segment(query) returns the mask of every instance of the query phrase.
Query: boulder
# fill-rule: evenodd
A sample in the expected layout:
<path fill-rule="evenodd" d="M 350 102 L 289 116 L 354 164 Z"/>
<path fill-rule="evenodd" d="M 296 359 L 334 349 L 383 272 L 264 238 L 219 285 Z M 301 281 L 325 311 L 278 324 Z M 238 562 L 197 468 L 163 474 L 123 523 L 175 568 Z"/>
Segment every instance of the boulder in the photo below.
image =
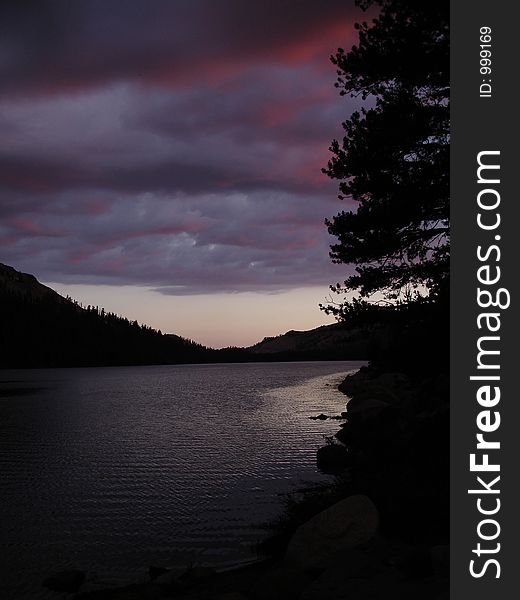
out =
<path fill-rule="evenodd" d="M 325 420 L 329 418 L 328 416 L 322 413 L 316 416 L 312 416 L 308 418 L 310 419 L 315 420 Z"/>
<path fill-rule="evenodd" d="M 353 375 L 347 376 L 344 380 L 338 387 L 339 391 L 340 391 L 346 395 L 352 396 L 359 392 L 363 390 L 369 380 L 365 373 L 361 373 L 360 371 Z"/>
<path fill-rule="evenodd" d="M 399 373 L 384 373 L 375 377 L 369 378 L 365 376 L 359 376 L 355 375 L 346 378 L 337 388 L 342 392 L 356 400 L 360 400 L 366 396 L 378 399 L 393 405 L 399 405 L 410 396 L 412 390 L 412 386 L 409 379 L 406 375 Z"/>
<path fill-rule="evenodd" d="M 318 449 L 317 454 L 317 464 L 318 468 L 326 473 L 333 473 L 346 468 L 351 464 L 350 456 L 349 452 L 345 446 L 335 443 L 331 443 Z"/>
<path fill-rule="evenodd" d="M 289 543 L 286 554 L 287 562 L 303 569 L 322 569 L 327 568 L 333 558 L 371 540 L 377 531 L 378 523 L 378 512 L 372 501 L 365 495 L 355 495 L 342 500 L 316 515 L 297 529 Z"/>
<path fill-rule="evenodd" d="M 83 571 L 70 569 L 72 570 L 64 570 L 53 574 L 46 578 L 43 583 L 43 586 L 53 591 L 73 593 L 77 592 L 86 579 L 86 575 Z"/>
<path fill-rule="evenodd" d="M 342 443 L 347 445 L 351 443 L 354 438 L 355 440 L 355 433 L 353 436 L 353 430 L 350 424 L 346 425 L 348 426 L 343 427 L 337 432 L 335 433 L 334 437 Z"/>
<path fill-rule="evenodd" d="M 371 397 L 355 397 L 348 403 L 348 412 L 349 418 L 359 420 L 359 419 L 363 420 L 375 417 L 384 411 L 389 409 L 392 410 L 391 405 L 384 401 Z"/>
<path fill-rule="evenodd" d="M 393 372 L 386 372 L 388 373 L 383 373 L 371 380 L 372 384 L 386 389 L 392 392 L 400 392 L 411 387 L 411 383 L 409 377 L 403 373 Z"/>

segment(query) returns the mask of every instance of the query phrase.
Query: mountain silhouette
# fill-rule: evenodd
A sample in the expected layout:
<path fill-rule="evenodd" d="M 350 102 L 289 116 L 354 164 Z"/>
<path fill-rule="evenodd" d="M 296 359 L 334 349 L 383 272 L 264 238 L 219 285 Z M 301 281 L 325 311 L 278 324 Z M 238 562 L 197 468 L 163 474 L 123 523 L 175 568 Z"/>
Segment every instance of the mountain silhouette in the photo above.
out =
<path fill-rule="evenodd" d="M 149 327 L 108 312 L 96 306 L 85 307 L 69 298 L 65 298 L 50 288 L 42 284 L 32 275 L 20 272 L 9 266 L 0 263 L 0 367 L 19 367 L 80 366 L 200 362 L 210 360 L 213 351 L 190 340 L 174 335 L 166 335 Z"/>
<path fill-rule="evenodd" d="M 216 350 L 174 334 L 165 334 L 148 326 L 104 310 L 97 306 L 84 306 L 69 297 L 64 297 L 38 281 L 33 275 L 20 272 L 10 266 L 0 263 L 0 368 L 39 367 L 102 366 L 226 362 L 366 359 L 368 346 L 366 332 L 361 330 L 349 331 L 342 323 L 324 326 L 308 331 L 290 331 L 277 337 L 269 337 L 248 348 L 227 348 Z"/>
<path fill-rule="evenodd" d="M 255 354 L 300 353 L 315 353 L 334 354 L 362 359 L 366 357 L 368 349 L 368 345 L 366 331 L 359 328 L 353 330 L 347 327 L 342 322 L 318 327 L 311 330 L 303 331 L 290 330 L 284 334 L 272 337 L 265 337 L 262 341 L 246 349 Z"/>

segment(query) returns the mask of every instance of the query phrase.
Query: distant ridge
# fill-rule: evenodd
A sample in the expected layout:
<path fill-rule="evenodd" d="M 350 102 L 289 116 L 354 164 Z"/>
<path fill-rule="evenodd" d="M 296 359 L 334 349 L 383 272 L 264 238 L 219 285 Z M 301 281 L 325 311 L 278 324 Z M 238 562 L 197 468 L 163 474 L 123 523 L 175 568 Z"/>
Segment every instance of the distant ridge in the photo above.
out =
<path fill-rule="evenodd" d="M 250 352 L 258 354 L 289 353 L 307 353 L 312 352 L 334 354 L 340 354 L 344 353 L 353 356 L 364 358 L 367 353 L 367 339 L 366 332 L 359 329 L 351 330 L 341 323 L 335 323 L 330 325 L 326 325 L 307 331 L 299 331 L 291 330 L 282 335 L 265 338 L 260 342 L 248 348 Z"/>
<path fill-rule="evenodd" d="M 68 297 L 64 297 L 38 281 L 33 275 L 20 272 L 10 266 L 0 263 L 0 368 L 139 365 L 160 364 L 313 360 L 364 360 L 367 355 L 367 333 L 359 330 L 350 331 L 342 324 L 327 325 L 308 331 L 290 331 L 283 335 L 267 338 L 249 348 L 229 348 L 215 350 L 174 334 L 165 334 L 150 327 L 109 312 L 98 306 L 84 306 Z"/>

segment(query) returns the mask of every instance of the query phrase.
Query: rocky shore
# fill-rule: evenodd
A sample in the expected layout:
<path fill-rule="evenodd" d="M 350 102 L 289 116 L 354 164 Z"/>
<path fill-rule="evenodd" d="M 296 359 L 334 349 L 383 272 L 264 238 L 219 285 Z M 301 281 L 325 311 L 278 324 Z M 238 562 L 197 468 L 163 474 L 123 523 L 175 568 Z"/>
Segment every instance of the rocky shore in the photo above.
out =
<path fill-rule="evenodd" d="M 447 375 L 441 372 L 433 375 L 391 372 L 371 365 L 346 378 L 339 388 L 348 398 L 346 411 L 336 417 L 341 419 L 339 431 L 317 454 L 319 467 L 338 476 L 337 483 L 321 494 L 319 503 L 303 499 L 306 518 L 300 522 L 282 522 L 277 545 L 270 558 L 245 567 L 219 572 L 205 566 L 193 566 L 181 572 L 159 567 L 150 567 L 150 581 L 109 589 L 90 589 L 81 571 L 56 574 L 45 582 L 48 588 L 74 593 L 75 600 L 153 600 L 167 598 L 193 600 L 340 600 L 439 599 L 448 598 L 449 566 L 448 536 L 449 420 Z"/>

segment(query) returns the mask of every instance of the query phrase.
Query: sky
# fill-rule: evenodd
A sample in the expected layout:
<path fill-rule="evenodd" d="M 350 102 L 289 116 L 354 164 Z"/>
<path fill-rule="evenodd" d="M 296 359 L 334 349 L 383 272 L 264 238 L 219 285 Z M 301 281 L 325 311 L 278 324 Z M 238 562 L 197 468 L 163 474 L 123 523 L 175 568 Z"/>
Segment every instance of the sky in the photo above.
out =
<path fill-rule="evenodd" d="M 356 101 L 340 96 L 334 86 L 336 75 L 329 58 L 339 46 L 347 49 L 357 40 L 353 23 L 365 17 L 351 0 L 267 0 L 257 1 L 229 0 L 26 0 L 0 4 L 0 261 L 32 275 L 61 293 L 212 346 L 247 345 L 291 329 L 307 329 L 333 321 L 317 308 L 329 296 L 328 285 L 344 279 L 348 268 L 332 264 L 327 252 L 334 239 L 328 234 L 323 220 L 351 206 L 337 199 L 337 185 L 320 172 L 328 161 L 330 140 L 342 137 L 341 124 L 356 107 Z"/>

